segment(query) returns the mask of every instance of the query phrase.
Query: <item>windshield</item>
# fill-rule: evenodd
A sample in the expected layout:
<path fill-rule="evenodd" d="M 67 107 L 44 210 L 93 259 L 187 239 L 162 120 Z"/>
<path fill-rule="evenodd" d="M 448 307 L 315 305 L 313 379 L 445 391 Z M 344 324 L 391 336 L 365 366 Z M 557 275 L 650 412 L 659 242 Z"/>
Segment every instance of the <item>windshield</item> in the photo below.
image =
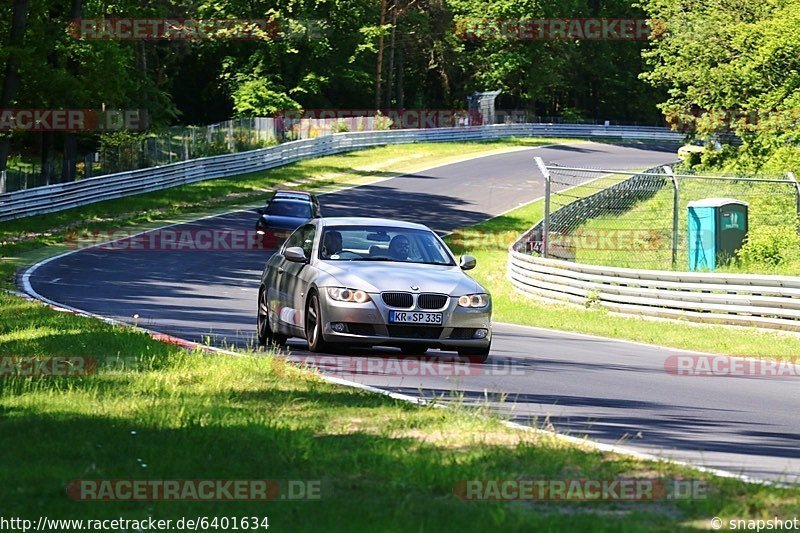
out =
<path fill-rule="evenodd" d="M 297 218 L 311 218 L 311 206 L 305 203 L 293 201 L 272 201 L 267 208 L 265 213 L 268 215 L 279 216 L 283 216 Z"/>
<path fill-rule="evenodd" d="M 319 255 L 320 259 L 335 261 L 380 261 L 446 265 L 454 265 L 451 255 L 432 231 L 428 230 L 375 226 L 335 226 L 324 230 Z"/>

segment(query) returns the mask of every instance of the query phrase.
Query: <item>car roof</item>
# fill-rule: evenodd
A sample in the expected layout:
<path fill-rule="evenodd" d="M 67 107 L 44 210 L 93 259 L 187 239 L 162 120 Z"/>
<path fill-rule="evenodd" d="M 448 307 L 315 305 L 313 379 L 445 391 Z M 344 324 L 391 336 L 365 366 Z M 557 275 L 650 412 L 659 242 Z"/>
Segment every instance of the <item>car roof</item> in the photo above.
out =
<path fill-rule="evenodd" d="M 277 190 L 273 195 L 272 199 L 283 198 L 288 198 L 293 197 L 299 199 L 311 199 L 315 196 L 311 193 L 306 191 L 281 190 Z"/>
<path fill-rule="evenodd" d="M 309 200 L 304 198 L 279 197 L 278 197 L 270 201 L 270 204 L 275 203 L 289 203 L 307 205 L 309 204 Z"/>
<path fill-rule="evenodd" d="M 366 217 L 327 217 L 318 219 L 321 226 L 324 227 L 347 226 L 360 225 L 385 226 L 409 229 L 421 229 L 431 231 L 428 227 L 422 224 L 415 223 L 391 219 Z"/>

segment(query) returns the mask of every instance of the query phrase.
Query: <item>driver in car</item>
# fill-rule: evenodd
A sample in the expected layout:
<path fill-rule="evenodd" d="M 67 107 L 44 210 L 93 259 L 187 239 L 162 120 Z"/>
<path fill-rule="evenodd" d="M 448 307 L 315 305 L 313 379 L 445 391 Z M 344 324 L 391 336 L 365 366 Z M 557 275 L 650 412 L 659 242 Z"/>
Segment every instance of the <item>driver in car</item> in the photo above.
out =
<path fill-rule="evenodd" d="M 342 251 L 342 236 L 340 232 L 336 231 L 327 231 L 324 237 L 322 251 L 322 255 L 324 259 L 330 258 L 333 255 L 335 255 Z"/>
<path fill-rule="evenodd" d="M 393 237 L 390 243 L 388 250 L 389 255 L 394 259 L 400 261 L 405 261 L 408 259 L 409 247 L 409 241 L 407 237 L 403 235 L 398 235 Z"/>

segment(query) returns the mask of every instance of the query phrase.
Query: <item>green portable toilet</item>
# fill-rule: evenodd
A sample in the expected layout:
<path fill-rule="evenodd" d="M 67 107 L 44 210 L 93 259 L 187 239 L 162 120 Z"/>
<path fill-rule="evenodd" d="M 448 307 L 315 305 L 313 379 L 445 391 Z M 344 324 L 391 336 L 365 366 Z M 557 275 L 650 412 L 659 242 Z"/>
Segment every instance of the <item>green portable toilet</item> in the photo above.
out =
<path fill-rule="evenodd" d="M 728 198 L 709 198 L 688 203 L 688 231 L 689 271 L 714 271 L 718 265 L 726 264 L 741 247 L 747 234 L 748 228 L 748 203 Z"/>

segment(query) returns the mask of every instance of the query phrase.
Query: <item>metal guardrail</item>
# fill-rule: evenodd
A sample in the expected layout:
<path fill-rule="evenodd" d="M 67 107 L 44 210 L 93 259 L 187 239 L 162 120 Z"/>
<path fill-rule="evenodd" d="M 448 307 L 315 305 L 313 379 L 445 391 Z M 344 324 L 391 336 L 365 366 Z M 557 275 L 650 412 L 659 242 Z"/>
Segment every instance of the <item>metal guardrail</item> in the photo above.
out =
<path fill-rule="evenodd" d="M 77 181 L 0 194 L 0 221 L 64 210 L 96 202 L 154 191 L 199 181 L 270 169 L 301 160 L 382 145 L 423 142 L 472 141 L 495 140 L 510 137 L 538 137 L 593 138 L 623 140 L 647 140 L 680 142 L 684 135 L 658 127 L 603 126 L 570 124 L 509 124 L 472 127 L 352 132 L 290 142 L 258 150 L 190 160 L 151 168 L 113 174 Z"/>
<path fill-rule="evenodd" d="M 612 267 L 579 263 L 535 255 L 542 247 L 544 218 L 510 246 L 507 267 L 507 277 L 514 288 L 524 295 L 553 303 L 564 303 L 586 306 L 597 305 L 615 312 L 673 319 L 688 319 L 695 322 L 716 323 L 795 331 L 800 331 L 800 277 L 761 275 L 681 272 Z M 614 190 L 623 194 L 631 180 L 664 180 L 667 174 L 658 175 L 649 169 L 598 193 L 578 200 L 552 213 L 550 224 L 560 224 L 576 217 L 591 218 L 593 209 L 570 209 L 573 204 L 580 206 L 601 204 L 607 196 L 606 191 Z"/>
<path fill-rule="evenodd" d="M 547 301 L 583 305 L 598 305 L 616 312 L 666 318 L 682 318 L 697 322 L 718 323 L 796 331 L 800 331 L 800 277 L 755 275 L 739 275 L 641 270 L 582 264 L 554 259 L 548 259 L 517 252 L 512 247 L 509 252 L 507 277 L 516 290 L 526 295 Z"/>

